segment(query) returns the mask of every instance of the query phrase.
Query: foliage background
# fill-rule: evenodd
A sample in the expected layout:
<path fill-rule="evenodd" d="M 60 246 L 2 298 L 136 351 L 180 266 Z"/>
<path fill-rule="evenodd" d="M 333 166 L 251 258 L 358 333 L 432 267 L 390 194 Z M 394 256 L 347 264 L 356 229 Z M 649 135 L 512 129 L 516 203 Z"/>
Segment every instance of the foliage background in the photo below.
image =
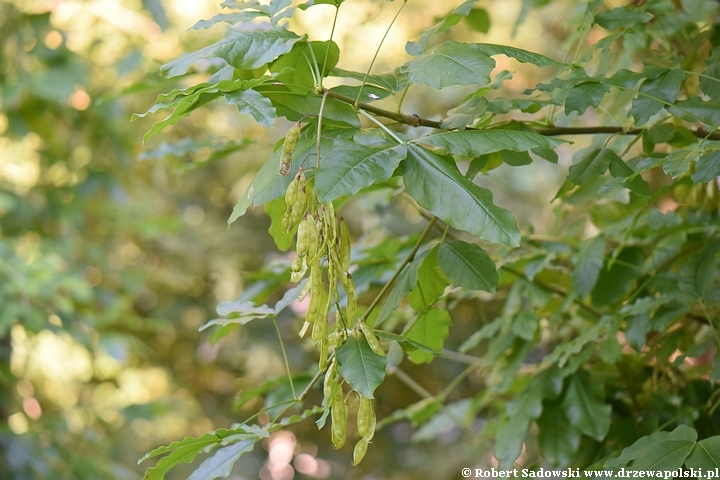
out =
<path fill-rule="evenodd" d="M 223 28 L 185 32 L 192 24 L 219 11 L 218 3 L 172 0 L 59 2 L 38 0 L 3 0 L 0 12 L 0 216 L 0 282 L 2 357 L 0 411 L 2 418 L 0 472 L 2 478 L 140 478 L 145 470 L 136 460 L 152 447 L 226 426 L 253 413 L 256 403 L 233 408 L 238 393 L 285 372 L 272 324 L 253 323 L 213 344 L 210 329 L 199 333 L 197 328 L 215 316 L 217 302 L 258 295 L 273 301 L 273 287 L 288 262 L 266 233 L 270 222 L 259 208 L 225 229 L 231 209 L 286 128 L 266 129 L 222 102 L 213 102 L 142 147 L 141 138 L 155 119 L 145 118 L 129 124 L 130 113 L 145 111 L 158 94 L 183 83 L 158 77 L 159 65 L 221 38 Z M 326 430 L 318 432 L 310 421 L 276 435 L 240 462 L 233 478 L 363 478 L 456 478 L 463 466 L 491 466 L 489 447 L 441 417 L 416 433 L 408 422 L 399 422 L 379 432 L 363 465 L 349 468 L 349 450 L 332 451 Z M 496 202 L 516 214 L 520 229 L 542 237 L 577 223 L 578 239 L 596 234 L 591 225 L 576 220 L 587 213 L 580 206 L 560 211 L 551 201 L 565 178 L 573 153 L 590 145 L 592 138 L 574 138 L 576 144 L 559 147 L 559 165 L 536 162 L 520 171 L 504 165 L 480 181 L 494 190 Z M 584 4 L 563 0 L 551 2 L 496 1 L 479 3 L 489 14 L 489 32 L 482 34 L 462 22 L 448 36 L 459 41 L 509 44 L 557 58 L 576 38 L 568 23 Z M 343 53 L 340 68 L 364 71 L 398 4 L 356 0 L 344 4 L 335 38 Z M 344 211 L 354 237 L 370 243 L 387 234 L 402 238 L 421 232 L 425 222 L 411 205 L 376 197 L 348 204 Z M 404 45 L 450 7 L 442 2 L 411 0 L 385 42 L 374 71 L 384 71 L 405 61 Z M 452 350 L 502 311 L 502 299 L 486 296 L 453 304 L 451 333 L 445 344 Z M 461 88 L 434 91 L 418 86 L 403 108 L 427 118 L 440 118 L 473 90 Z M 439 357 L 429 366 L 407 366 L 404 371 L 426 391 L 439 392 L 465 368 L 464 364 Z M 542 70 L 500 56 L 497 69 L 516 72 L 501 91 L 504 96 L 514 96 L 546 79 Z M 391 377 L 378 391 L 378 418 L 421 399 L 406 383 Z M 328 39 L 333 9 L 315 8 L 292 19 L 291 27 L 311 32 L 311 40 Z M 477 394 L 486 384 L 482 375 L 470 375 L 448 394 L 449 405 Z M 302 342 L 287 343 L 292 365 L 309 368 L 315 358 Z M 285 339 L 293 339 L 299 322 L 291 313 L 279 319 Z M 522 7 L 550 5 L 532 12 L 514 32 Z M 469 427 L 480 430 L 494 419 L 479 417 Z M 595 28 L 584 41 L 591 46 L 604 32 Z M 191 469 L 180 467 L 167 478 L 186 478 Z M 597 112 L 589 111 L 584 119 L 592 124 Z M 455 407 L 461 415 L 469 405 L 459 402 Z M 625 3 L 607 1 L 608 9 Z"/>

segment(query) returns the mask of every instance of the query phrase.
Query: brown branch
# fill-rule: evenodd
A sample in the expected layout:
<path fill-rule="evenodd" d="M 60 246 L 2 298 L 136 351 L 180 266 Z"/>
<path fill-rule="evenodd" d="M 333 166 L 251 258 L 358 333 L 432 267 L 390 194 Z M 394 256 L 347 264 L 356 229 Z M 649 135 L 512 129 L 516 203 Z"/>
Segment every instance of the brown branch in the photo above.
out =
<path fill-rule="evenodd" d="M 359 102 L 356 104 L 354 99 L 326 89 L 327 96 L 331 97 L 348 104 L 379 116 L 390 119 L 403 124 L 415 127 L 421 126 L 445 130 L 440 122 L 427 119 L 414 115 L 400 114 L 365 103 Z M 625 129 L 619 126 L 592 126 L 590 127 L 556 127 L 534 128 L 537 133 L 546 136 L 577 135 L 596 134 L 609 134 L 638 135 L 642 133 L 644 129 L 637 128 L 629 129 Z M 720 140 L 720 132 L 711 133 L 700 129 L 692 131 L 693 135 L 699 138 L 706 138 L 712 140 Z M 476 130 L 475 128 L 469 127 L 465 130 Z"/>

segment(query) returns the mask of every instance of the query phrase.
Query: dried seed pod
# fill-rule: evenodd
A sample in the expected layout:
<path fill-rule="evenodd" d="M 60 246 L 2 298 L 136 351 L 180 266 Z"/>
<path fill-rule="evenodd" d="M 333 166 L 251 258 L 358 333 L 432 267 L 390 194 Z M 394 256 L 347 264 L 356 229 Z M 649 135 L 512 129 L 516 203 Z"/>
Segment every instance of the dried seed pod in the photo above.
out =
<path fill-rule="evenodd" d="M 343 217 L 340 217 L 339 226 L 340 226 L 339 247 L 338 246 L 339 262 L 341 267 L 344 272 L 348 272 L 350 268 L 351 244 L 349 230 L 348 226 Z"/>

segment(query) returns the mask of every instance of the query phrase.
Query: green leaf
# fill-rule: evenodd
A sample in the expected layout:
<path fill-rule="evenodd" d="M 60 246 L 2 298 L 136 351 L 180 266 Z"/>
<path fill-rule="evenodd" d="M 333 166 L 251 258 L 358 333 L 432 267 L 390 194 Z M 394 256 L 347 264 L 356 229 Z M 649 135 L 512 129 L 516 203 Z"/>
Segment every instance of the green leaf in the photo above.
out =
<path fill-rule="evenodd" d="M 240 11 L 242 12 L 222 13 L 218 14 L 208 20 L 201 20 L 195 23 L 191 28 L 196 30 L 209 28 L 218 23 L 223 22 L 233 24 L 249 22 L 261 17 L 269 17 L 269 13 L 258 11 Z"/>
<path fill-rule="evenodd" d="M 576 457 L 581 435 L 579 431 L 570 424 L 561 405 L 556 402 L 550 401 L 544 402 L 543 413 L 537 421 L 539 431 L 538 436 L 538 444 L 540 451 L 545 459 L 554 467 L 563 467 L 571 463 Z"/>
<path fill-rule="evenodd" d="M 490 259 L 487 253 L 477 245 L 458 240 L 447 240 L 439 245 L 438 260 L 441 269 L 454 284 L 474 290 L 483 290 L 491 293 L 495 291 L 498 281 L 498 275 L 495 264 Z"/>
<path fill-rule="evenodd" d="M 240 113 L 251 115 L 258 123 L 269 128 L 274 126 L 276 115 L 275 109 L 269 99 L 254 90 L 251 89 L 224 93 L 224 95 L 229 104 L 237 106 Z"/>
<path fill-rule="evenodd" d="M 405 336 L 391 332 L 379 330 L 375 330 L 376 335 L 380 338 L 392 341 L 395 341 L 402 345 L 404 350 L 409 351 L 420 350 L 436 356 L 442 355 L 442 353 L 433 349 L 414 340 L 410 339 Z"/>
<path fill-rule="evenodd" d="M 444 342 L 448 335 L 451 321 L 447 310 L 434 308 L 419 316 L 416 321 L 409 325 L 403 333 L 404 336 L 433 350 L 438 351 L 442 349 Z M 435 355 L 419 349 L 408 354 L 408 357 L 415 363 L 429 363 Z"/>
<path fill-rule="evenodd" d="M 653 17 L 648 13 L 633 7 L 618 7 L 609 11 L 605 11 L 600 13 L 595 16 L 596 23 L 608 30 L 614 30 L 618 28 L 626 28 L 631 27 L 649 22 Z"/>
<path fill-rule="evenodd" d="M 630 446 L 623 449 L 619 457 L 608 459 L 605 463 L 605 468 L 614 468 L 627 467 L 632 461 L 636 463 L 645 453 L 655 445 L 662 442 L 675 441 L 693 441 L 697 438 L 697 434 L 694 429 L 685 425 L 680 425 L 671 432 L 662 431 L 653 433 L 653 434 L 641 437 Z"/>
<path fill-rule="evenodd" d="M 720 251 L 720 239 L 716 238 L 707 242 L 702 249 L 685 262 L 680 271 L 678 285 L 681 291 L 688 293 L 697 298 L 701 297 L 712 289 L 720 274 L 720 270 L 718 264 L 717 256 Z"/>
<path fill-rule="evenodd" d="M 280 197 L 265 204 L 265 211 L 271 220 L 271 226 L 268 230 L 279 250 L 286 251 L 294 244 L 294 229 L 288 233 L 285 233 L 282 229 L 281 222 L 287 209 L 287 205 L 284 198 Z"/>
<path fill-rule="evenodd" d="M 664 173 L 670 174 L 674 178 L 676 178 L 689 170 L 691 164 L 699 159 L 700 151 L 696 149 L 692 150 L 680 150 L 672 152 L 667 156 L 663 166 Z"/>
<path fill-rule="evenodd" d="M 695 171 L 691 176 L 694 183 L 702 183 L 709 182 L 720 176 L 720 150 L 716 150 L 702 155 L 697 161 Z"/>
<path fill-rule="evenodd" d="M 720 128 L 720 100 L 716 99 L 705 101 L 698 97 L 692 97 L 687 100 L 675 102 L 672 106 L 665 107 L 669 112 L 691 122 L 702 122 L 714 128 Z"/>
<path fill-rule="evenodd" d="M 700 79 L 700 87 L 703 92 L 711 98 L 720 98 L 720 47 L 716 46 L 713 50 L 710 58 L 705 61 L 707 67 Z"/>
<path fill-rule="evenodd" d="M 527 341 L 532 341 L 538 328 L 539 320 L 535 312 L 527 310 L 524 310 L 515 315 L 512 320 L 511 329 L 512 333 L 521 338 Z"/>
<path fill-rule="evenodd" d="M 314 91 L 315 87 L 312 71 L 314 67 L 314 58 L 323 77 L 327 75 L 335 66 L 339 59 L 339 47 L 334 41 L 299 42 L 294 45 L 291 51 L 281 56 L 270 65 L 270 72 L 280 72 L 287 68 L 291 69 L 292 73 L 283 78 L 284 83 L 292 92 L 308 93 Z M 324 62 L 327 54 L 327 63 Z"/>
<path fill-rule="evenodd" d="M 203 462 L 188 478 L 188 480 L 213 480 L 219 478 L 225 478 L 229 476 L 235 463 L 243 454 L 251 452 L 259 438 L 254 439 L 244 440 L 232 445 L 220 448 L 210 457 Z"/>
<path fill-rule="evenodd" d="M 574 260 L 575 268 L 572 275 L 573 285 L 580 298 L 586 297 L 592 290 L 602 269 L 605 250 L 605 238 L 601 235 L 583 241 L 580 246 L 579 251 Z"/>
<path fill-rule="evenodd" d="M 686 459 L 692 451 L 696 443 L 694 439 L 692 440 L 672 440 L 657 442 L 650 446 L 633 465 L 632 469 L 636 471 L 645 471 L 649 470 L 656 471 L 661 470 L 666 471 L 679 470 L 684 464 Z"/>
<path fill-rule="evenodd" d="M 472 8 L 465 18 L 466 22 L 475 30 L 481 33 L 488 33 L 490 26 L 490 19 L 487 10 L 480 8 Z"/>
<path fill-rule="evenodd" d="M 370 74 L 345 70 L 339 68 L 335 68 L 329 73 L 334 76 L 354 79 L 367 84 L 376 86 L 389 91 L 394 94 L 399 92 L 405 89 L 407 85 L 407 80 L 406 76 L 396 69 L 391 72 L 380 74 Z"/>
<path fill-rule="evenodd" d="M 373 398 L 374 391 L 384 380 L 387 358 L 377 354 L 370 348 L 364 336 L 357 338 L 351 335 L 344 343 L 335 350 L 341 374 L 354 390 L 367 398 Z"/>
<path fill-rule="evenodd" d="M 480 51 L 489 56 L 492 56 L 501 54 L 514 59 L 522 63 L 530 63 L 541 68 L 548 68 L 552 67 L 559 68 L 565 68 L 567 65 L 552 59 L 546 56 L 518 48 L 505 45 L 483 43 L 477 44 Z"/>
<path fill-rule="evenodd" d="M 639 89 L 638 96 L 633 100 L 631 108 L 631 113 L 635 120 L 635 125 L 643 125 L 654 115 L 658 113 L 667 103 L 671 103 L 675 101 L 682 81 L 685 76 L 684 71 L 676 68 L 668 70 L 654 78 L 648 78 L 644 80 Z"/>
<path fill-rule="evenodd" d="M 330 5 L 338 7 L 346 0 L 309 0 L 306 2 L 298 6 L 301 10 L 306 10 L 312 6 L 319 5 Z"/>
<path fill-rule="evenodd" d="M 625 247 L 617 257 L 616 261 L 608 260 L 612 265 L 608 270 L 608 262 L 601 271 L 597 281 L 591 293 L 592 303 L 595 307 L 600 307 L 611 304 L 621 299 L 626 293 L 635 280 L 639 278 L 643 272 L 642 267 L 645 257 L 644 250 L 639 247 Z"/>
<path fill-rule="evenodd" d="M 432 49 L 423 55 L 412 60 L 401 67 L 401 72 L 405 73 L 411 82 L 425 84 L 432 88 L 441 88 L 454 85 L 484 85 L 489 83 L 490 75 L 495 66 L 495 61 L 480 50 L 477 44 L 463 44 L 453 41 L 448 41 L 440 46 Z"/>
<path fill-rule="evenodd" d="M 319 113 L 322 100 L 321 96 L 315 95 L 299 95 L 282 87 L 275 87 L 263 86 L 256 89 L 271 100 L 277 111 L 278 116 L 284 116 L 291 121 L 297 121 L 305 118 L 310 112 L 314 114 Z M 361 125 L 356 113 L 350 105 L 332 98 L 327 98 L 323 112 L 323 126 L 329 126 L 343 128 L 353 127 L 359 129 Z"/>
<path fill-rule="evenodd" d="M 303 38 L 283 28 L 278 27 L 268 30 L 260 30 L 248 32 L 238 32 L 230 31 L 225 38 L 207 47 L 163 65 L 160 70 L 163 76 L 172 77 L 187 73 L 191 66 L 202 58 L 221 58 L 234 68 L 248 70 L 260 67 L 270 62 L 279 56 L 290 51 L 295 43 Z"/>
<path fill-rule="evenodd" d="M 427 312 L 443 293 L 450 282 L 443 272 L 442 272 L 438 263 L 438 247 L 434 247 L 425 258 L 418 270 L 417 284 L 408 297 L 411 306 L 418 312 Z"/>
<path fill-rule="evenodd" d="M 491 155 L 500 155 L 502 161 L 508 165 L 513 166 L 521 166 L 528 165 L 532 163 L 532 159 L 528 152 L 516 152 L 505 150 L 499 152 Z"/>
<path fill-rule="evenodd" d="M 561 140 L 551 139 L 534 132 L 514 130 L 498 130 L 474 130 L 458 132 L 445 132 L 427 136 L 417 140 L 417 142 L 442 149 L 453 155 L 463 155 L 474 158 L 487 154 L 504 150 L 516 152 L 528 151 L 538 147 L 547 148 L 554 148 L 561 144 Z"/>
<path fill-rule="evenodd" d="M 391 177 L 401 161 L 406 157 L 407 153 L 406 145 L 402 144 L 387 148 L 376 148 L 363 145 L 339 138 L 334 141 L 332 149 L 321 159 L 321 167 L 316 173 L 316 181 L 315 185 L 318 193 L 318 199 L 323 202 L 331 201 L 345 195 L 353 195 L 361 189 L 369 186 L 376 182 L 386 180 Z"/>
<path fill-rule="evenodd" d="M 419 146 L 411 144 L 408 148 L 408 157 L 401 164 L 404 182 L 408 191 L 422 207 L 429 210 L 454 228 L 465 230 L 488 242 L 501 243 L 512 246 L 519 246 L 520 234 L 512 214 L 492 204 L 492 193 L 487 189 L 477 186 L 462 175 L 452 160 L 440 156 Z"/>
<path fill-rule="evenodd" d="M 720 468 L 720 436 L 714 436 L 702 440 L 698 442 L 692 452 L 686 460 L 685 464 L 687 468 L 702 469 L 706 472 Z"/>
<path fill-rule="evenodd" d="M 571 112 L 576 111 L 582 115 L 589 106 L 597 107 L 610 89 L 607 84 L 592 80 L 577 84 L 569 91 L 565 100 L 565 115 L 569 115 Z"/>
<path fill-rule="evenodd" d="M 611 162 L 618 159 L 622 162 L 614 151 L 607 149 L 600 149 L 591 151 L 583 157 L 581 161 L 571 166 L 569 170 L 568 180 L 577 185 L 583 185 L 598 177 L 603 175 L 607 170 Z"/>
<path fill-rule="evenodd" d="M 568 388 L 562 405 L 571 424 L 584 434 L 598 441 L 603 441 L 609 430 L 611 421 L 612 407 L 597 396 L 584 376 L 574 375 L 569 379 Z"/>

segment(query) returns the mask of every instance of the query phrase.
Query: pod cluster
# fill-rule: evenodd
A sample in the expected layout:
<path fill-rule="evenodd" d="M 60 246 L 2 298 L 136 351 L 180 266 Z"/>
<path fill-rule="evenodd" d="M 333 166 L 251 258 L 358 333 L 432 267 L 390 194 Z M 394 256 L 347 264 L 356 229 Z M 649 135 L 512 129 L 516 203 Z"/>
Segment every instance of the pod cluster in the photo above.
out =
<path fill-rule="evenodd" d="M 288 186 L 285 197 L 287 207 L 282 222 L 282 229 L 289 234 L 297 225 L 296 248 L 297 257 L 291 265 L 291 282 L 299 282 L 309 273 L 309 279 L 299 296 L 298 301 L 310 296 L 304 324 L 300 332 L 301 337 L 310 331 L 311 340 L 320 349 L 319 370 L 325 372 L 324 385 L 324 404 L 329 408 L 332 422 L 332 441 L 335 448 L 340 449 L 346 441 L 349 410 L 342 377 L 339 373 L 335 358 L 330 355 L 331 349 L 339 347 L 351 335 L 363 335 L 374 352 L 384 356 L 385 352 L 371 327 L 357 317 L 357 292 L 350 272 L 351 254 L 351 242 L 348 226 L 343 218 L 337 216 L 332 202 L 318 202 L 312 180 L 307 180 L 302 167 Z M 357 419 L 360 438 L 354 449 L 353 463 L 358 464 L 362 459 L 374 434 L 376 421 L 372 400 L 357 394 L 359 401 Z M 344 310 L 340 305 L 340 286 L 345 292 L 346 302 Z M 331 329 L 329 322 L 334 305 L 334 324 Z"/>

